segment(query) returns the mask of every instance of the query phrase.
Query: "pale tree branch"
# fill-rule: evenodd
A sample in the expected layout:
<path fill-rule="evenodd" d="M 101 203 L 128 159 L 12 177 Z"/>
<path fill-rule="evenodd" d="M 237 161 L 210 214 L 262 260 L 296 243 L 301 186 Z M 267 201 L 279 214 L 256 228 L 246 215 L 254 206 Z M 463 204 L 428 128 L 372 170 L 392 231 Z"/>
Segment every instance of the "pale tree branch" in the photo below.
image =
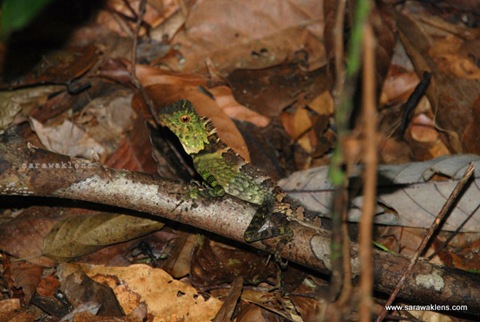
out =
<path fill-rule="evenodd" d="M 94 202 L 143 212 L 203 229 L 239 242 L 244 242 L 243 234 L 256 210 L 255 206 L 231 197 L 193 200 L 187 198 L 189 186 L 145 174 L 111 169 L 96 163 L 81 159 L 77 159 L 33 147 L 11 130 L 0 136 L 0 196 L 24 196 L 53 197 Z M 456 305 L 460 304 L 468 305 L 468 314 L 480 314 L 480 287 L 480 276 L 459 270 L 443 267 L 420 261 L 415 266 L 398 296 L 420 304 Z M 330 252 L 330 232 L 292 220 L 291 227 L 294 233 L 293 240 L 281 250 L 281 257 L 328 275 L 331 271 Z M 385 252 L 375 251 L 373 254 L 374 260 L 375 290 L 388 293 L 394 289 L 400 275 L 409 262 L 409 258 Z M 269 252 L 274 252 L 278 240 L 269 239 L 262 242 L 254 242 L 251 246 Z M 352 270 L 354 275 L 359 276 L 358 256 L 358 244 L 352 244 Z"/>

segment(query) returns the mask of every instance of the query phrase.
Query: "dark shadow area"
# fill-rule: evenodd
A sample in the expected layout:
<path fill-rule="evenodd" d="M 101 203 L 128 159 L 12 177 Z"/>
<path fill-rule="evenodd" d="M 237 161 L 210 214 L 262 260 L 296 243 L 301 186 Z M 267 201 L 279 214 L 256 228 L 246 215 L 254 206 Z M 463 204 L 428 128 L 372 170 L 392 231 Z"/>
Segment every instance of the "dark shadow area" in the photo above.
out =
<path fill-rule="evenodd" d="M 95 211 L 104 212 L 117 213 L 151 219 L 153 220 L 157 220 L 168 221 L 158 216 L 157 216 L 146 213 L 124 208 L 107 205 L 91 202 L 66 199 L 49 197 L 40 197 L 18 196 L 0 196 L 0 212 L 5 209 L 25 209 L 34 206 L 56 207 L 63 208 L 78 208 Z"/>
<path fill-rule="evenodd" d="M 105 6 L 105 0 L 93 0 L 73 1 L 55 0 L 49 5 L 24 29 L 13 32 L 8 39 L 4 64 L 2 70 L 2 74 L 1 81 L 8 83 L 14 83 L 18 81 L 27 73 L 32 71 L 33 67 L 39 63 L 44 55 L 54 50 L 61 48 L 69 39 L 73 31 L 90 20 L 98 10 Z"/>

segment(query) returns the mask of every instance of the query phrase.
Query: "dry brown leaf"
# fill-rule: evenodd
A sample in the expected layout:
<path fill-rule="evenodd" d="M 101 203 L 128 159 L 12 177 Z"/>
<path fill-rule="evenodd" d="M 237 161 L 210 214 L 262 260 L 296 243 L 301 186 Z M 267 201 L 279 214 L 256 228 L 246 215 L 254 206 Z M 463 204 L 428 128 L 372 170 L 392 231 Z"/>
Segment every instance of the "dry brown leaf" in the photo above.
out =
<path fill-rule="evenodd" d="M 296 139 L 307 131 L 312 125 L 309 112 L 305 107 L 301 106 L 299 106 L 296 110 L 293 117 L 294 126 L 293 127 L 294 132 L 291 135 L 293 139 Z"/>
<path fill-rule="evenodd" d="M 0 311 L 0 321 L 19 322 L 32 322 L 36 321 L 36 319 L 34 315 L 25 311 L 13 310 L 15 311 Z"/>
<path fill-rule="evenodd" d="M 18 310 L 21 308 L 20 299 L 16 298 L 12 298 L 14 299 L 5 299 L 0 301 L 0 312 L 7 312 L 11 311 Z M 7 320 L 2 320 L 5 321 Z M 1 318 L 1 314 L 0 316 Z"/>
<path fill-rule="evenodd" d="M 424 114 L 419 114 L 414 117 L 410 130 L 411 136 L 415 141 L 421 142 L 434 142 L 439 139 L 439 134 L 435 128 L 435 125 L 433 120 Z"/>
<path fill-rule="evenodd" d="M 22 289 L 25 296 L 23 300 L 27 303 L 29 303 L 32 297 L 35 292 L 36 288 L 40 281 L 43 272 L 43 268 L 34 264 L 27 262 L 23 262 L 20 261 L 11 263 L 12 278 L 14 282 L 15 287 Z"/>
<path fill-rule="evenodd" d="M 91 44 L 85 46 L 83 45 L 79 47 L 69 47 L 50 53 L 44 61 L 35 65 L 34 70 L 23 75 L 12 84 L 6 83 L 1 83 L 0 88 L 17 88 L 34 85 L 45 84 L 61 84 L 68 85 L 75 89 L 74 81 L 87 73 L 97 62 L 99 58 L 99 53 L 95 45 Z M 65 89 L 64 85 L 61 89 Z"/>
<path fill-rule="evenodd" d="M 22 311 L 22 306 L 19 298 L 8 299 L 0 300 L 0 321 L 19 322 L 35 322 L 35 317 L 31 314 L 27 313 L 25 307 L 24 310 L 26 311 Z"/>
<path fill-rule="evenodd" d="M 240 276 L 236 278 L 232 284 L 229 294 L 226 297 L 222 306 L 215 318 L 212 322 L 216 322 L 231 321 L 234 312 L 243 289 L 243 278 Z"/>
<path fill-rule="evenodd" d="M 104 28 L 106 28 L 124 37 L 132 35 L 136 18 L 127 6 L 125 1 L 111 0 L 107 1 L 107 10 L 102 10 L 97 17 L 97 22 Z M 156 0 L 150 0 L 146 2 L 146 11 L 143 17 L 144 22 L 153 28 L 158 26 L 171 16 L 175 14 L 179 9 L 179 5 L 177 1 L 169 0 L 158 1 Z M 138 11 L 140 0 L 129 0 L 128 3 L 131 8 L 137 13 Z M 140 31 L 141 35 L 145 35 L 145 30 L 143 27 Z"/>
<path fill-rule="evenodd" d="M 92 155 L 105 156 L 106 149 L 98 142 L 96 140 L 75 124 L 68 120 L 65 120 L 61 125 L 49 127 L 44 125 L 31 117 L 30 121 L 32 128 L 37 134 L 41 142 L 48 150 L 73 157 L 82 157 L 87 159 L 91 159 Z"/>
<path fill-rule="evenodd" d="M 191 262 L 192 254 L 194 247 L 198 244 L 197 236 L 193 234 L 189 234 L 187 235 L 181 236 L 186 239 L 184 244 L 179 253 L 174 259 L 175 261 L 171 269 L 167 271 L 175 278 L 181 278 L 186 276 L 190 274 L 191 268 Z M 173 253 L 166 261 L 173 259 Z"/>
<path fill-rule="evenodd" d="M 288 320 L 293 321 L 302 321 L 301 317 L 298 314 L 289 298 L 285 297 L 280 297 L 271 292 L 260 291 L 244 289 L 242 293 L 242 299 L 250 303 L 254 303 L 259 305 L 251 308 L 257 308 L 261 310 L 260 314 L 265 316 L 268 312 L 273 315 L 275 313 L 283 317 Z M 257 319 L 245 319 L 238 317 L 239 321 L 257 321 Z M 249 308 L 244 308 L 245 312 L 241 312 L 246 315 L 249 315 L 253 312 L 249 312 Z M 269 321 L 268 319 L 265 320 Z"/>
<path fill-rule="evenodd" d="M 149 134 L 145 123 L 145 119 L 139 114 L 134 121 L 132 130 L 128 132 L 125 138 L 119 145 L 115 152 L 109 156 L 105 162 L 106 166 L 118 169 L 123 169 L 132 171 L 136 171 L 154 174 L 157 173 L 157 167 L 152 156 L 152 148 Z"/>
<path fill-rule="evenodd" d="M 136 74 L 140 83 L 141 83 L 143 87 L 147 87 L 153 85 L 168 85 L 175 86 L 173 85 L 189 87 L 207 86 L 207 79 L 199 75 L 175 72 L 170 71 L 146 65 L 136 64 Z M 128 62 L 124 63 L 129 66 Z"/>
<path fill-rule="evenodd" d="M 477 254 L 480 247 L 480 240 L 477 234 L 472 236 L 468 236 L 468 234 L 466 234 L 469 241 L 464 247 L 462 247 L 455 252 L 450 252 L 453 258 L 453 266 L 465 270 L 480 270 L 480 260 L 479 256 L 472 256 L 472 254 Z M 473 242 L 470 240 L 475 239 Z"/>
<path fill-rule="evenodd" d="M 389 104 L 390 105 L 406 102 L 408 98 L 415 88 L 419 82 L 419 79 L 416 73 L 412 71 L 409 72 L 396 65 L 392 65 L 389 70 L 388 74 L 383 85 L 383 88 L 380 100 L 380 104 L 383 105 Z"/>
<path fill-rule="evenodd" d="M 315 144 L 312 140 L 311 133 L 314 134 L 312 130 L 308 130 L 312 128 L 312 122 L 310 112 L 303 106 L 298 106 L 292 116 L 290 113 L 282 113 L 280 118 L 283 126 L 290 137 L 295 140 L 297 144 L 301 146 L 306 153 L 311 154 L 314 150 L 314 144 Z M 313 135 L 314 140 L 316 135 Z"/>
<path fill-rule="evenodd" d="M 20 89 L 12 91 L 0 91 L 0 134 L 14 122 L 15 116 L 23 110 L 23 114 L 27 114 L 32 107 L 36 107 L 38 103 L 47 99 L 48 95 L 59 90 L 59 86 L 42 86 L 35 88 Z"/>
<path fill-rule="evenodd" d="M 55 262 L 48 258 L 42 257 L 41 242 L 58 220 L 58 217 L 61 212 L 61 208 L 35 207 L 30 207 L 16 214 L 16 218 L 0 226 L 0 249 L 18 258 L 27 260 L 32 263 L 42 266 L 54 266 Z"/>
<path fill-rule="evenodd" d="M 462 153 L 462 143 L 458 138 L 462 136 L 465 129 L 465 125 L 472 121 L 472 114 L 471 109 L 473 103 L 477 97 L 480 90 L 480 80 L 471 80 L 458 77 L 448 72 L 444 72 L 434 59 L 428 55 L 429 49 L 434 46 L 440 40 L 445 37 L 445 31 L 441 26 L 426 24 L 423 22 L 428 16 L 421 17 L 416 13 L 421 12 L 421 7 L 419 3 L 415 3 L 409 2 L 402 13 L 396 12 L 395 16 L 400 30 L 400 37 L 405 48 L 418 74 L 427 71 L 433 74 L 431 82 L 427 91 L 427 95 L 431 103 L 433 111 L 435 112 L 435 123 L 443 130 L 452 131 L 456 132 L 456 135 L 449 135 L 448 148 L 452 151 L 458 153 Z M 442 24 L 448 25 L 446 21 Z"/>
<path fill-rule="evenodd" d="M 105 153 L 110 154 L 117 150 L 120 139 L 131 129 L 135 118 L 135 114 L 131 107 L 132 93 L 130 90 L 118 90 L 111 93 L 95 99 L 91 100 L 80 115 L 75 119 L 75 123 L 84 128 L 87 135 L 92 138 L 106 149 Z"/>
<path fill-rule="evenodd" d="M 302 55 L 301 60 L 295 63 L 283 64 L 259 70 L 249 69 L 238 69 L 233 71 L 227 78 L 236 99 L 244 105 L 264 115 L 272 118 L 277 117 L 288 107 L 299 101 L 309 101 L 313 98 L 328 90 L 328 84 L 326 68 L 322 67 L 309 71 L 305 71 L 301 64 L 307 63 Z"/>
<path fill-rule="evenodd" d="M 329 91 L 324 91 L 324 92 L 317 96 L 312 100 L 308 103 L 308 106 L 317 113 L 321 115 L 333 115 L 334 111 L 334 104 L 333 99 Z"/>
<path fill-rule="evenodd" d="M 259 127 L 266 127 L 270 123 L 270 119 L 246 107 L 238 102 L 234 97 L 232 91 L 229 87 L 225 86 L 218 86 L 208 90 L 214 95 L 216 103 L 218 104 L 229 117 L 242 121 L 247 121 L 254 124 Z"/>
<path fill-rule="evenodd" d="M 37 288 L 37 291 L 38 295 L 48 297 L 52 297 L 56 294 L 55 293 L 60 286 L 60 281 L 56 278 L 52 276 L 47 276 L 41 280 Z"/>
<path fill-rule="evenodd" d="M 236 320 L 238 322 L 247 322 L 252 321 L 265 322 L 269 320 L 262 314 L 263 310 L 259 307 L 255 305 L 250 305 L 243 307 L 242 311 L 241 311 Z"/>
<path fill-rule="evenodd" d="M 410 148 L 408 144 L 403 140 L 400 141 L 396 139 L 389 136 L 379 135 L 379 142 L 381 142 L 379 146 L 379 154 L 381 159 L 380 164 L 400 164 L 412 161 L 410 153 Z"/>
<path fill-rule="evenodd" d="M 86 264 L 82 264 L 81 266 L 87 275 L 96 281 L 107 285 L 112 288 L 125 313 L 130 314 L 141 302 L 145 302 L 148 307 L 148 313 L 154 317 L 155 321 L 159 321 L 163 320 L 168 321 L 188 319 L 194 321 L 209 320 L 213 319 L 222 305 L 221 301 L 213 297 L 206 299 L 201 295 L 192 287 L 182 282 L 174 280 L 173 278 L 161 269 L 155 269 L 146 265 L 132 265 L 128 267 L 114 267 L 94 266 Z"/>
<path fill-rule="evenodd" d="M 274 263 L 270 262 L 266 264 L 266 260 L 264 256 L 243 250 L 239 250 L 231 246 L 203 238 L 194 250 L 192 257 L 192 264 L 190 278 L 193 285 L 197 285 L 202 287 L 209 286 L 216 286 L 227 283 L 230 283 L 239 275 L 243 276 L 245 283 L 253 284 L 257 284 L 266 280 L 272 277 L 276 277 L 277 268 L 275 267 Z"/>
<path fill-rule="evenodd" d="M 449 155 L 451 153 L 444 143 L 440 138 L 440 134 L 436 128 L 433 120 L 421 112 L 413 118 L 408 134 L 414 155 L 416 160 L 427 160 L 445 155 Z"/>
<path fill-rule="evenodd" d="M 199 2 L 191 8 L 184 30 L 178 33 L 173 41 L 180 54 L 161 61 L 165 64 L 176 70 L 182 71 L 208 73 L 204 62 L 208 57 L 222 74 L 227 74 L 235 68 L 261 68 L 274 65 L 284 61 L 294 52 L 301 49 L 322 48 L 321 46 L 304 46 L 308 42 L 315 38 L 309 35 L 313 33 L 317 36 L 316 41 L 322 38 L 322 26 L 323 16 L 321 3 L 313 1 L 301 2 L 289 0 L 246 0 L 239 2 L 233 1 L 211 0 Z M 312 50 L 309 55 L 312 62 L 324 60 L 323 50 Z"/>
<path fill-rule="evenodd" d="M 449 73 L 457 77 L 474 80 L 476 79 L 480 79 L 480 69 L 472 59 L 472 55 L 467 52 L 462 52 L 461 49 L 467 47 L 465 43 L 466 41 L 459 38 L 454 35 L 449 35 L 446 37 L 436 42 L 430 49 L 428 53 L 435 62 L 440 70 L 446 73 Z M 476 59 L 478 62 L 478 57 Z M 474 55 L 473 59 L 475 59 Z"/>
<path fill-rule="evenodd" d="M 75 314 L 82 309 L 97 312 L 100 306 L 101 306 L 102 315 L 111 316 L 119 316 L 124 314 L 112 290 L 108 286 L 95 282 L 87 276 L 79 265 L 67 263 L 57 265 L 56 274 L 61 284 L 60 289 L 67 297 L 70 302 L 76 309 L 71 314 Z"/>
<path fill-rule="evenodd" d="M 20 106 L 14 102 L 15 95 L 9 92 L 0 92 L 0 135 L 12 124 L 15 117 L 21 110 Z"/>
<path fill-rule="evenodd" d="M 310 134 L 311 131 L 308 132 L 308 133 L 300 137 L 297 141 L 297 142 L 303 149 L 306 153 L 310 154 L 312 153 L 314 148 L 309 134 Z M 307 164 L 309 164 L 308 161 Z"/>

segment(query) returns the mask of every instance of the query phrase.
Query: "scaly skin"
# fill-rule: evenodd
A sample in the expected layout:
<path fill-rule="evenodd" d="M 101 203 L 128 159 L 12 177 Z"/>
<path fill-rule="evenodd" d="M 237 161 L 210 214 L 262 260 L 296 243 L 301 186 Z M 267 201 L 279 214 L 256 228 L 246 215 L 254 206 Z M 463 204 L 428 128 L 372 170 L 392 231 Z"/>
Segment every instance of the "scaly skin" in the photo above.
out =
<path fill-rule="evenodd" d="M 260 206 L 254 216 L 245 233 L 244 237 L 247 242 L 251 242 L 281 235 L 292 235 L 287 226 L 277 227 L 262 227 L 267 223 L 276 201 L 282 201 L 284 195 L 269 177 L 246 161 L 220 140 L 210 120 L 198 116 L 189 100 L 180 100 L 162 109 L 159 113 L 158 118 L 162 126 L 168 127 L 179 139 L 184 149 L 192 158 L 195 169 L 208 185 L 207 192 L 202 194 L 212 197 L 221 197 L 226 193 L 237 198 L 251 203 Z"/>

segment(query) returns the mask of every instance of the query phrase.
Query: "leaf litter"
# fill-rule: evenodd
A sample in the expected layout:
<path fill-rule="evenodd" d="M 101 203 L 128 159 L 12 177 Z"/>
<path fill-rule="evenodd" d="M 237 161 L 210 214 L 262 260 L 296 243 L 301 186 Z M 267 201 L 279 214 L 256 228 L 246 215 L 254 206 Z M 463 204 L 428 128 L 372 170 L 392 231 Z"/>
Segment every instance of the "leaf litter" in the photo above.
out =
<path fill-rule="evenodd" d="M 252 140 L 272 146 L 282 146 L 277 131 L 287 132 L 293 154 L 289 155 L 289 166 L 274 164 L 266 171 L 283 177 L 298 170 L 324 164 L 334 140 L 333 107 L 324 71 L 327 55 L 323 45 L 324 22 L 321 4 L 315 1 L 251 1 L 233 2 L 206 0 L 181 8 L 174 1 L 148 1 L 141 36 L 152 39 L 149 47 L 141 43 L 137 72 L 141 82 L 158 107 L 178 98 L 192 98 L 200 113 L 215 119 L 215 123 L 225 141 L 247 158 L 251 149 L 236 128 L 246 121 L 265 129 L 266 137 L 256 136 Z M 6 95 L 37 90 L 47 83 L 58 84 L 27 107 L 22 103 L 4 108 L 0 124 L 5 128 L 19 122 L 27 136 L 34 136 L 25 120 L 29 118 L 44 148 L 69 155 L 110 160 L 109 164 L 129 170 L 155 171 L 146 140 L 149 135 L 145 122 L 152 122 L 151 118 L 140 119 L 141 110 L 125 111 L 134 92 L 129 85 L 128 63 L 121 69 L 122 62 L 129 61 L 137 1 L 107 1 L 88 24 L 78 28 L 68 42 L 78 47 L 66 47 L 61 55 L 48 55 L 14 84 L 17 92 L 1 92 Z M 478 112 L 472 107 L 478 85 L 477 43 L 478 27 L 468 27 L 449 16 L 449 22 L 437 12 L 427 15 L 417 8 L 406 6 L 394 19 L 403 35 L 395 47 L 405 47 L 402 57 L 393 59 L 388 80 L 405 84 L 384 87 L 381 110 L 383 119 L 390 127 L 381 128 L 383 159 L 389 163 L 425 160 L 458 152 L 469 153 L 478 151 L 475 127 Z M 117 260 L 116 267 L 96 267 L 89 263 L 80 265 L 78 269 L 111 286 L 126 315 L 147 317 L 147 313 L 159 319 L 174 320 L 188 315 L 213 318 L 222 303 L 206 292 L 222 298 L 227 292 L 214 292 L 214 287 L 223 290 L 239 276 L 249 276 L 244 270 L 252 267 L 260 269 L 266 258 L 248 260 L 252 254 L 232 247 L 240 265 L 221 243 L 207 240 L 185 243 L 175 228 L 159 232 L 162 240 L 150 244 L 165 250 L 151 249 L 154 257 L 183 261 L 193 251 L 188 267 L 197 273 L 185 278 L 188 269 L 184 268 L 173 274 L 173 265 L 152 268 L 131 263 L 139 261 L 152 262 L 147 248 L 140 257 Z M 425 210 L 431 217 L 437 208 L 427 209 L 427 200 L 438 194 L 431 207 L 439 207 L 448 187 L 440 187 L 448 182 L 423 182 L 418 190 L 409 180 L 411 201 L 425 194 L 425 200 L 413 202 L 419 207 L 405 205 L 401 198 L 379 199 L 379 209 L 388 217 L 382 224 L 396 224 L 393 228 L 379 228 L 380 241 L 388 242 L 391 249 L 403 249 L 409 238 L 422 232 L 400 226 L 424 227 L 417 214 Z M 1 227 L 1 249 L 14 257 L 30 259 L 42 266 L 45 280 L 55 275 L 45 267 L 54 265 L 39 248 L 58 219 L 28 218 L 28 207 L 26 218 L 19 226 L 9 218 Z M 292 320 L 312 320 L 320 304 L 309 300 L 318 287 L 297 286 L 304 293 L 292 295 L 293 303 L 288 303 L 276 293 L 266 292 L 276 282 L 274 274 L 258 275 L 253 296 L 246 287 L 240 298 Z M 421 75 L 426 69 L 434 72 L 438 79 L 428 94 L 429 101 L 416 109 L 404 140 L 396 140 L 393 135 L 400 119 L 401 107 L 418 81 L 414 73 Z M 465 240 L 461 233 L 452 243 L 451 249 L 440 254 L 446 264 L 473 270 L 479 267 L 467 263 L 478 242 L 478 233 Z M 41 277 L 38 268 L 34 278 L 17 277 L 17 285 L 22 288 L 27 303 Z M 268 314 L 240 301 L 238 307 L 230 306 L 239 320 Z M 476 193 L 472 193 L 462 214 L 445 228 L 454 229 L 472 211 Z M 101 98 L 113 104 L 107 114 L 100 113 Z M 238 271 L 227 274 L 222 265 L 238 265 Z M 105 78 L 108 61 L 117 64 L 109 70 L 114 77 Z M 299 182 L 307 180 L 311 174 L 296 172 Z M 202 260 L 215 254 L 225 254 L 205 264 Z M 329 212 L 326 201 L 313 209 Z M 398 62 L 409 61 L 406 53 L 413 58 L 411 64 L 399 67 Z M 67 102 L 80 102 L 82 98 L 92 103 L 75 106 Z M 66 237 L 57 249 L 68 248 L 69 241 Z M 65 219 L 72 210 L 67 207 L 62 211 Z M 134 238 L 128 233 L 120 233 L 124 240 Z M 464 229 L 478 231 L 471 222 Z M 428 45 L 426 50 L 414 51 L 415 47 Z M 317 191 L 324 179 L 315 179 Z M 97 93 L 84 84 L 103 89 Z M 394 202 L 398 201 L 406 210 L 399 210 Z M 420 32 L 404 31 L 406 25 Z M 303 188 L 301 183 L 294 183 L 296 191 Z M 91 288 L 77 285 L 68 290 Z M 145 313 L 139 303 L 143 301 L 147 303 Z M 182 281 L 173 280 L 167 273 L 172 274 Z M 114 112 L 121 116 L 120 120 L 113 118 Z M 353 200 L 354 210 L 361 206 Z M 461 166 L 451 160 L 453 168 Z M 12 88 L 12 82 L 1 87 Z M 82 250 L 70 257 L 81 256 Z M 136 136 L 145 138 L 137 143 Z M 413 168 L 426 164 L 411 164 Z M 221 280 L 224 286 L 214 285 Z M 424 187 L 431 184 L 433 191 Z M 76 226 L 68 230 L 79 231 Z M 152 288 L 163 292 L 154 293 Z"/>

